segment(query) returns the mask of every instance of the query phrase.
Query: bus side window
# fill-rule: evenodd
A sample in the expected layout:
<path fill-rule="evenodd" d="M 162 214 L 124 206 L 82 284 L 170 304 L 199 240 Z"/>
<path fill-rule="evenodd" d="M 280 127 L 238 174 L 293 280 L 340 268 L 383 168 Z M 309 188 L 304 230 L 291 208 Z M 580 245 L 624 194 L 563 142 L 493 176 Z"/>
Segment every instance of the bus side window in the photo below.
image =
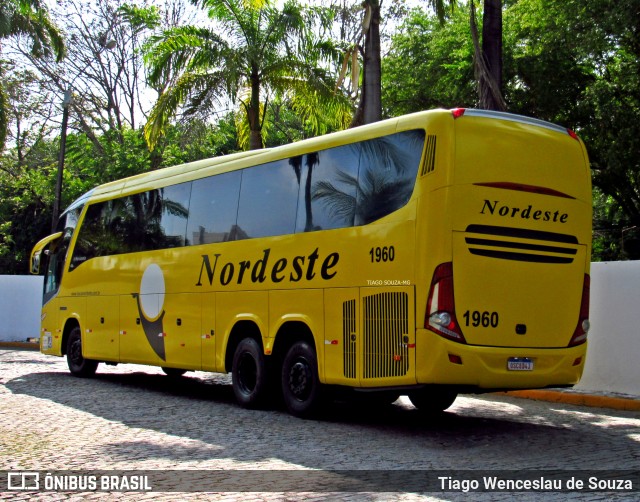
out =
<path fill-rule="evenodd" d="M 295 229 L 297 201 L 300 188 L 295 170 L 288 159 L 277 161 L 242 170 L 242 178 L 238 211 L 236 239 L 283 235 L 294 233 Z"/>
<path fill-rule="evenodd" d="M 370 223 L 387 215 L 404 206 L 409 200 L 412 195 L 424 144 L 425 134 L 423 130 L 413 130 L 370 140 L 360 143 L 360 168 L 358 176 L 358 195 L 355 224 L 360 225 Z"/>
<path fill-rule="evenodd" d="M 358 164 L 358 148 L 353 145 L 347 145 L 300 156 L 301 187 L 298 204 L 296 228 L 296 232 L 333 229 L 353 226 L 356 200 Z"/>
<path fill-rule="evenodd" d="M 188 245 L 197 245 L 224 242 L 234 240 L 237 228 L 236 224 L 240 189 L 241 171 L 234 171 L 193 181 L 186 238 Z"/>

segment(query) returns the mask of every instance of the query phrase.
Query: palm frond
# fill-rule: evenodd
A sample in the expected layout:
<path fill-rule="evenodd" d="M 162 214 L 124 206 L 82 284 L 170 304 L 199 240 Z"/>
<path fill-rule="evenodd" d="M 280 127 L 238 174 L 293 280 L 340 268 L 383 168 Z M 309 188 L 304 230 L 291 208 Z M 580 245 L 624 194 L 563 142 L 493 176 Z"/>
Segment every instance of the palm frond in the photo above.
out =
<path fill-rule="evenodd" d="M 348 220 L 352 218 L 355 212 L 356 204 L 356 197 L 353 195 L 341 190 L 328 181 L 320 181 L 315 183 L 313 189 L 312 200 L 318 200 L 326 206 L 328 212 L 336 219 L 344 219 Z M 357 179 L 355 181 L 357 186 Z"/>

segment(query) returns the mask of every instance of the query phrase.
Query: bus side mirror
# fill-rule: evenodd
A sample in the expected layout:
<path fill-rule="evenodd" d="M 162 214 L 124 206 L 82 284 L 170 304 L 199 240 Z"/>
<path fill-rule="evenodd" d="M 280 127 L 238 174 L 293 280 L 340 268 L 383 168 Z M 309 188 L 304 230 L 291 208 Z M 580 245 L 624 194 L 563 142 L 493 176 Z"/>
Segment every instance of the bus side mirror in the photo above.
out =
<path fill-rule="evenodd" d="M 33 252 L 31 256 L 31 268 L 30 273 L 36 275 L 38 275 L 40 271 L 40 266 L 42 250 L 38 250 L 38 251 Z"/>
<path fill-rule="evenodd" d="M 39 274 L 40 270 L 41 258 L 43 252 L 46 254 L 45 248 L 50 244 L 62 237 L 63 233 L 62 232 L 58 232 L 53 234 L 46 237 L 38 242 L 34 247 L 31 253 L 31 274 Z"/>

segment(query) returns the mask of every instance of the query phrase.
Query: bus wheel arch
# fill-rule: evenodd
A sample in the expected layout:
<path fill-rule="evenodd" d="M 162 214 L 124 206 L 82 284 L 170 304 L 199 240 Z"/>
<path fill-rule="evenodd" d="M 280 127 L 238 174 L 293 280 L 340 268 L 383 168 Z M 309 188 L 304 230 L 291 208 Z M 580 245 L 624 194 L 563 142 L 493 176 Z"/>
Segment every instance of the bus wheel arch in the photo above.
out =
<path fill-rule="evenodd" d="M 312 331 L 307 324 L 301 321 L 286 321 L 278 330 L 274 342 L 271 357 L 273 360 L 273 364 L 279 374 L 282 364 L 288 352 L 292 345 L 299 341 L 305 341 L 317 351 Z"/>
<path fill-rule="evenodd" d="M 72 331 L 77 328 L 80 331 L 80 326 L 78 320 L 74 318 L 71 318 L 66 321 L 63 331 L 63 334 L 61 344 L 61 355 L 67 355 L 68 347 L 68 343 L 69 337 Z"/>
<path fill-rule="evenodd" d="M 82 353 L 82 336 L 80 327 L 77 322 L 68 322 L 65 328 L 63 339 L 64 352 L 66 355 L 68 367 L 73 376 L 82 377 L 89 377 L 94 375 L 97 369 L 98 361 L 85 359 Z"/>

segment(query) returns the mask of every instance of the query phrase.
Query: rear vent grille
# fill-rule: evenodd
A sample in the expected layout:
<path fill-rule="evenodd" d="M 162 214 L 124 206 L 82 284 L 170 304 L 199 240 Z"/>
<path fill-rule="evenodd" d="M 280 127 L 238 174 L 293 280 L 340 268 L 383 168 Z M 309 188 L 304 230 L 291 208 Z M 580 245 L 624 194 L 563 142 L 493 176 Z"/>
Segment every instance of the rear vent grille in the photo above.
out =
<path fill-rule="evenodd" d="M 343 356 L 344 364 L 344 376 L 347 378 L 356 378 L 356 299 L 343 302 L 343 348 L 344 352 Z"/>
<path fill-rule="evenodd" d="M 364 298 L 363 340 L 364 346 L 364 361 L 363 374 L 364 378 L 378 378 L 400 376 L 405 375 L 409 368 L 409 355 L 408 346 L 404 339 L 408 332 L 409 327 L 408 314 L 408 293 L 381 293 Z"/>
<path fill-rule="evenodd" d="M 465 241 L 471 254 L 493 258 L 527 262 L 561 264 L 568 264 L 573 262 L 577 251 L 578 240 L 575 236 L 551 232 L 530 230 L 517 228 L 481 225 L 469 225 L 466 230 L 467 234 L 476 234 L 477 236 L 465 235 Z"/>
<path fill-rule="evenodd" d="M 425 158 L 421 174 L 423 176 L 435 170 L 436 146 L 436 135 L 428 135 L 426 138 L 426 145 Z"/>

